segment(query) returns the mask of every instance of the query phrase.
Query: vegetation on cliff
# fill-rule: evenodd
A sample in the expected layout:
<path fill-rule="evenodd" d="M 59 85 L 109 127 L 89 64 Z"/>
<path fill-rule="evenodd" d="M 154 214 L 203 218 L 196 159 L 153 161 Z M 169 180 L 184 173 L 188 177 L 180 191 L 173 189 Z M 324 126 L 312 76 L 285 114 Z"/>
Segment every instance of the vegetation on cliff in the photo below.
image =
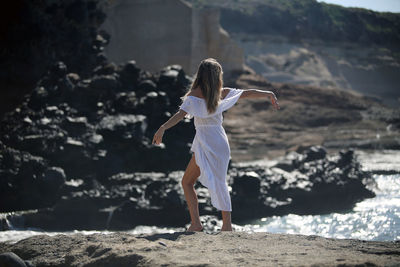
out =
<path fill-rule="evenodd" d="M 400 42 L 400 14 L 392 13 L 382 13 L 360 8 L 345 8 L 341 6 L 317 2 L 316 0 L 224 0 L 220 1 L 206 0 L 186 0 L 192 3 L 196 7 L 202 8 L 211 7 L 217 7 L 221 9 L 221 25 L 229 32 L 234 33 L 243 32 L 252 34 L 277 34 L 289 36 L 295 39 L 312 38 L 330 41 L 360 42 L 366 44 L 374 44 L 386 46 L 393 49 L 398 50 Z"/>

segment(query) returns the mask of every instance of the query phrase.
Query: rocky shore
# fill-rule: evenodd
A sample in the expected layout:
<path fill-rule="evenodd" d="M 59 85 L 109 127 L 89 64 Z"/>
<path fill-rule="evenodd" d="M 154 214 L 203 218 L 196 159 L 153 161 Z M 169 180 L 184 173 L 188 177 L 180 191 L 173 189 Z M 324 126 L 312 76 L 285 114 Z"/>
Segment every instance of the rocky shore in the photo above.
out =
<path fill-rule="evenodd" d="M 156 73 L 150 73 L 139 68 L 133 60 L 119 65 L 105 61 L 94 68 L 90 77 L 82 78 L 76 73 L 71 72 L 63 62 L 56 62 L 40 80 L 33 91 L 17 108 L 3 116 L 0 127 L 0 212 L 10 212 L 1 217 L 1 229 L 23 228 L 32 227 L 47 230 L 61 231 L 79 229 L 131 229 L 138 225 L 148 225 L 182 227 L 189 219 L 183 192 L 180 183 L 186 165 L 190 158 L 190 146 L 194 136 L 193 122 L 186 119 L 165 134 L 163 147 L 152 145 L 150 140 L 157 128 L 177 111 L 180 100 L 191 80 L 179 65 L 168 66 Z M 324 146 L 312 146 L 316 141 L 292 140 L 303 146 L 288 147 L 291 141 L 287 138 L 276 141 L 273 148 L 283 151 L 289 150 L 286 156 L 269 168 L 254 166 L 241 167 L 234 164 L 239 162 L 233 158 L 228 177 L 234 211 L 232 219 L 237 223 L 265 216 L 289 214 L 317 214 L 351 210 L 355 203 L 375 195 L 373 191 L 374 183 L 370 173 L 362 171 L 352 149 L 330 154 Z M 352 123 L 362 119 L 360 111 L 368 110 L 370 105 L 384 108 L 368 99 L 343 92 L 329 91 L 308 87 L 298 88 L 295 93 L 289 85 L 278 86 L 269 83 L 253 73 L 248 72 L 241 75 L 233 85 L 242 88 L 250 88 L 256 85 L 260 89 L 273 89 L 281 100 L 282 110 L 277 114 L 273 114 L 267 101 L 252 102 L 245 100 L 232 110 L 232 114 L 240 113 L 236 119 L 248 115 L 248 104 L 253 109 L 268 114 L 267 120 L 255 115 L 253 129 L 244 126 L 242 119 L 233 127 L 230 117 L 231 111 L 226 114 L 227 131 L 229 135 L 252 129 L 248 134 L 261 133 L 256 127 L 262 127 L 263 148 L 278 138 L 285 138 L 289 132 L 301 134 L 303 128 Z M 211 205 L 207 189 L 198 184 L 199 206 L 201 215 L 218 215 L 217 211 Z M 300 117 L 291 103 L 307 95 L 310 91 L 319 96 L 306 99 L 296 107 L 308 105 L 320 106 L 322 115 L 310 112 Z M 260 156 L 251 149 L 260 139 L 241 136 L 241 141 L 234 137 L 230 140 L 234 151 L 238 144 L 246 146 L 246 154 L 254 158 Z M 397 118 L 393 117 L 393 131 L 397 129 Z M 340 115 L 343 108 L 352 113 Z M 332 96 L 342 101 L 332 103 Z M 272 127 L 273 131 L 264 131 L 266 127 Z M 276 135 L 269 140 L 269 133 Z"/>
<path fill-rule="evenodd" d="M 190 157 L 190 148 L 195 132 L 193 121 L 185 119 L 165 134 L 162 147 L 150 144 L 154 131 L 177 111 L 181 100 L 192 80 L 179 65 L 167 66 L 154 74 L 139 68 L 134 60 L 116 65 L 100 53 L 107 43 L 106 36 L 94 31 L 91 35 L 97 39 L 92 61 L 81 70 L 72 61 L 52 61 L 46 67 L 47 71 L 20 102 L 1 117 L 0 128 L 0 230 L 35 228 L 50 231 L 65 231 L 78 229 L 117 230 L 131 229 L 138 225 L 182 227 L 190 220 L 180 182 Z M 349 211 L 362 199 L 374 197 L 375 185 L 370 173 L 362 170 L 353 149 L 400 149 L 400 114 L 398 109 L 391 109 L 368 97 L 340 90 L 288 84 L 271 83 L 248 69 L 235 78 L 226 82 L 226 86 L 275 91 L 283 109 L 273 114 L 268 99 L 243 99 L 224 115 L 224 125 L 231 144 L 232 158 L 227 177 L 234 211 L 231 218 L 238 223 L 266 216 L 290 214 L 318 214 Z M 200 214 L 216 216 L 220 213 L 211 206 L 207 189 L 197 184 Z M 277 156 L 284 156 L 269 167 L 253 166 L 240 166 L 239 162 Z M 88 4 L 81 9 L 92 8 L 97 9 Z"/>
<path fill-rule="evenodd" d="M 40 236 L 31 237 L 14 244 L 0 243 L 0 253 L 13 252 L 28 263 L 34 266 L 95 266 L 99 267 L 106 266 L 400 266 L 400 242 L 380 242 L 332 239 L 315 236 L 291 235 L 263 233 L 221 232 L 215 234 L 188 232 L 176 232 L 168 234 L 134 235 L 119 233 L 106 235 L 102 234 L 86 235 L 78 234 L 74 235 Z M 0 266 L 5 261 L 0 254 Z"/>

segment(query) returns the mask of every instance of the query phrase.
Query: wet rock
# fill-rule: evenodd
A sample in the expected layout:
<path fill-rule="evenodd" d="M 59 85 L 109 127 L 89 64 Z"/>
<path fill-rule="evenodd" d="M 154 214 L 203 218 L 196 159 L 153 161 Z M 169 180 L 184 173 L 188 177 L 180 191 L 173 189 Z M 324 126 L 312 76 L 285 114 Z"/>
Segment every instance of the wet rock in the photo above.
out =
<path fill-rule="evenodd" d="M 234 195 L 235 198 L 239 198 L 258 199 L 258 198 L 260 194 L 260 179 L 259 175 L 255 172 L 251 171 L 252 172 L 245 172 L 244 174 L 240 175 L 240 174 L 234 178 L 232 189 L 232 190 L 235 194 Z"/>
<path fill-rule="evenodd" d="M 325 157 L 327 154 L 327 152 L 325 148 L 321 146 L 312 146 L 303 151 L 304 156 L 305 154 L 305 159 L 304 159 L 306 162 L 325 158 Z"/>
<path fill-rule="evenodd" d="M 285 157 L 271 169 L 265 169 L 255 166 L 232 168 L 230 174 L 234 176 L 232 187 L 232 202 L 236 212 L 232 215 L 239 220 L 249 217 L 279 215 L 290 213 L 303 214 L 320 214 L 350 210 L 356 203 L 366 198 L 375 197 L 371 187 L 374 181 L 370 173 L 362 171 L 360 165 L 351 150 L 332 155 L 327 155 L 325 149 L 321 147 L 311 147 L 304 150 L 302 154 L 292 152 Z M 260 177 L 259 191 L 254 177 Z M 255 173 L 249 178 L 248 172 Z M 251 205 L 252 209 L 245 208 Z"/>

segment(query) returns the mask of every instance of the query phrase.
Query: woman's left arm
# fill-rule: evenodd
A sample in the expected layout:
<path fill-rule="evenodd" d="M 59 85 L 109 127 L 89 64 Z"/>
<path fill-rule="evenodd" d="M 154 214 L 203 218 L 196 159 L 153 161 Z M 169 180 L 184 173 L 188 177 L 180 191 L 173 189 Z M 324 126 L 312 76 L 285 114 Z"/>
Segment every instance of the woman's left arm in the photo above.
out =
<path fill-rule="evenodd" d="M 275 94 L 271 91 L 265 91 L 257 89 L 243 89 L 243 92 L 240 98 L 260 98 L 269 97 L 272 104 L 275 109 L 279 109 L 280 108 L 276 97 Z"/>

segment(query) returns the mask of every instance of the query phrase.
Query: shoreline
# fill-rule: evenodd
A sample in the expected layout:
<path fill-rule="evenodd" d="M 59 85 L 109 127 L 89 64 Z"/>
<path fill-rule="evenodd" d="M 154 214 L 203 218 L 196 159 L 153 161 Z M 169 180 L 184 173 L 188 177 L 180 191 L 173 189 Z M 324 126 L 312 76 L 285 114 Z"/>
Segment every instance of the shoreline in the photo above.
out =
<path fill-rule="evenodd" d="M 37 235 L 44 234 L 52 236 L 58 234 L 66 234 L 70 235 L 76 233 L 93 234 L 91 233 L 112 234 L 120 232 L 128 234 L 150 234 L 169 233 L 183 230 L 186 228 L 178 227 L 166 227 L 150 225 L 139 225 L 129 229 L 124 230 L 88 229 L 64 230 L 56 231 L 32 228 L 13 228 L 8 231 L 1 231 L 0 242 L 17 242 L 23 239 Z M 289 214 L 288 219 L 286 215 L 276 216 L 272 216 L 265 218 L 259 218 L 252 223 L 241 224 L 237 226 L 236 230 L 243 232 L 252 233 L 260 231 L 265 231 L 273 233 L 279 233 L 284 234 L 288 233 L 295 234 L 318 235 L 322 237 L 331 238 L 354 238 L 353 234 L 346 234 L 328 235 L 316 230 L 310 232 L 308 228 L 304 231 L 296 231 L 274 230 L 276 224 L 281 220 L 285 221 L 280 223 L 286 224 L 286 219 L 290 223 L 296 214 Z M 379 153 L 370 154 L 365 151 L 357 150 L 358 155 L 364 155 L 362 162 L 366 160 L 372 164 L 367 164 L 363 169 L 371 171 L 377 175 L 391 175 L 391 173 L 384 173 L 385 165 L 383 167 L 377 159 L 384 161 L 393 167 L 397 157 L 396 156 L 400 155 L 400 151 L 394 150 L 379 151 Z M 274 165 L 280 159 L 276 158 L 273 160 L 258 160 L 238 163 L 232 162 L 233 166 L 246 166 L 246 164 L 263 166 Z M 12 212 L 0 214 L 5 216 L 8 214 L 23 214 L 38 211 L 34 210 L 25 210 L 27 211 Z M 373 239 L 361 237 L 359 240 L 369 241 L 374 240 L 378 240 L 391 241 L 396 239 Z M 215 217 L 212 224 L 218 227 L 220 222 L 219 218 Z M 391 162 L 387 162 L 388 158 L 392 158 Z M 304 216 L 299 215 L 302 221 Z M 363 204 L 367 206 L 372 204 Z M 350 212 L 345 214 L 349 216 Z M 333 212 L 331 215 L 336 216 Z M 396 171 L 396 175 L 400 173 Z M 269 226 L 266 227 L 266 222 Z"/>
<path fill-rule="evenodd" d="M 314 235 L 310 236 L 286 234 L 231 232 L 221 232 L 210 234 L 203 232 L 176 232 L 169 234 L 148 234 L 134 235 L 122 233 L 85 235 L 81 234 L 48 236 L 42 235 L 25 239 L 15 244 L 0 243 L 0 252 L 12 251 L 24 260 L 28 260 L 37 266 L 154 266 L 158 265 L 171 266 L 186 266 L 190 265 L 203 266 L 241 265 L 258 266 L 396 266 L 400 263 L 400 241 L 367 241 L 352 239 L 341 239 L 325 238 Z"/>

